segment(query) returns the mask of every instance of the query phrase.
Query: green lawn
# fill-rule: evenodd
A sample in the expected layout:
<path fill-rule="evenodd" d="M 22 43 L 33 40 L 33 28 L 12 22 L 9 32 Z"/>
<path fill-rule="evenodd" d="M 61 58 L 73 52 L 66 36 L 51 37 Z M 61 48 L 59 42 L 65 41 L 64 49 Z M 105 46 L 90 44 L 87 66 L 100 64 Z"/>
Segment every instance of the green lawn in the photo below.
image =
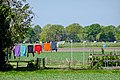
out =
<path fill-rule="evenodd" d="M 0 72 L 0 80 L 120 80 L 120 70 L 60 70 L 62 69 L 58 70 L 53 70 L 53 69 L 51 70 L 45 70 L 29 71 L 12 71 L 4 72 Z"/>
<path fill-rule="evenodd" d="M 120 70 L 70 70 L 67 68 L 65 69 L 49 69 L 39 70 L 27 71 L 22 69 L 20 70 L 14 69 L 13 71 L 1 72 L 0 73 L 0 80 L 120 80 Z M 64 64 L 66 64 L 68 68 L 68 64 L 66 63 L 66 59 L 70 60 L 70 54 L 72 53 L 68 52 L 52 52 L 54 53 L 48 52 L 44 52 L 39 55 L 36 54 L 34 58 L 31 54 L 29 57 L 22 57 L 19 59 L 24 60 L 30 60 L 38 58 L 43 58 L 43 57 L 47 58 L 46 63 L 47 68 L 49 66 L 53 66 L 57 65 L 57 66 L 59 65 L 64 66 Z M 74 66 L 79 66 L 79 68 L 80 68 L 83 61 L 83 52 L 73 52 L 73 58 L 74 62 L 73 66 L 76 67 Z M 87 63 L 89 53 L 87 52 L 85 52 L 85 60 Z M 14 60 L 12 55 L 12 59 L 10 60 Z M 101 53 L 99 52 L 94 52 L 97 53 Z M 107 51 L 106 54 L 108 53 Z M 75 63 L 76 61 L 76 65 Z"/>
<path fill-rule="evenodd" d="M 42 52 L 44 53 L 39 54 L 41 55 L 35 54 L 35 56 L 34 58 L 31 54 L 29 57 L 20 57 L 20 60 L 36 60 L 38 58 L 46 58 L 45 62 L 46 60 L 46 66 L 53 67 L 51 66 L 57 67 L 55 66 L 60 67 L 69 67 L 69 62 L 71 59 L 71 53 L 69 52 L 51 52 L 53 53 L 49 52 Z M 70 65 L 74 67 L 79 67 L 79 68 L 83 67 L 83 62 L 86 66 L 86 63 L 88 66 L 88 60 L 89 52 L 84 52 L 86 53 L 80 52 L 73 52 L 72 55 L 73 64 Z M 19 60 L 17 59 L 13 59 L 13 57 L 12 55 L 12 59 L 9 60 Z M 25 65 L 23 63 L 20 65 Z M 99 52 L 94 52 L 97 53 L 101 53 Z M 106 52 L 107 55 L 109 52 Z"/>
<path fill-rule="evenodd" d="M 39 54 L 41 55 L 35 54 L 35 56 L 34 58 L 31 54 L 29 57 L 20 57 L 20 60 L 36 60 L 36 58 L 46 58 L 46 66 L 60 66 L 60 65 L 64 67 L 65 66 L 69 67 L 68 66 L 68 62 L 70 61 L 71 57 L 71 53 L 69 52 L 51 52 L 53 53 L 49 52 L 42 52 L 44 53 Z M 76 66 L 74 65 L 79 66 L 82 64 L 83 64 L 83 53 L 84 52 L 73 52 L 72 55 L 72 59 L 74 63 L 73 66 Z M 89 53 L 87 52 L 85 53 L 84 54 L 85 54 L 84 61 L 85 62 L 87 63 L 88 59 L 88 57 Z M 19 60 L 17 59 L 19 58 L 15 59 L 13 57 L 12 55 L 12 59 L 9 60 Z"/>

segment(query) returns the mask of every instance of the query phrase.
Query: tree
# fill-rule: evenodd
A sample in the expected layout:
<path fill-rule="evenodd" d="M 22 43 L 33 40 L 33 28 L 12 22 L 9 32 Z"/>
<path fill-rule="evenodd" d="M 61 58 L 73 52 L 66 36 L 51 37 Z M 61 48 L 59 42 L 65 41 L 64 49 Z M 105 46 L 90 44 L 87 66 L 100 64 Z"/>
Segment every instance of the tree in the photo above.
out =
<path fill-rule="evenodd" d="M 65 34 L 64 27 L 61 25 L 52 25 L 50 29 L 51 33 L 52 31 L 52 36 L 51 40 L 55 41 L 55 40 L 59 41 L 64 40 L 65 36 L 63 35 Z"/>
<path fill-rule="evenodd" d="M 120 41 L 120 25 L 118 26 L 117 27 L 115 31 L 115 36 L 117 41 Z"/>
<path fill-rule="evenodd" d="M 36 25 L 36 27 L 35 25 L 33 29 L 36 34 L 41 33 L 41 27 L 38 25 Z"/>
<path fill-rule="evenodd" d="M 61 25 L 54 25 L 48 24 L 42 28 L 42 32 L 40 33 L 41 39 L 40 37 L 41 41 L 45 42 L 46 41 L 55 41 L 55 40 L 59 41 L 64 39 L 64 33 L 65 35 L 64 27 Z"/>
<path fill-rule="evenodd" d="M 50 40 L 50 37 L 53 37 L 51 35 L 51 31 L 49 30 L 52 25 L 50 24 L 48 24 L 42 28 L 42 32 L 40 34 L 41 38 L 39 39 L 43 42 Z"/>
<path fill-rule="evenodd" d="M 0 69 L 2 69 L 5 63 L 5 52 L 4 52 L 6 48 L 8 48 L 16 42 L 20 41 L 23 36 L 24 38 L 24 35 L 23 35 L 25 32 L 26 28 L 28 28 L 30 26 L 32 17 L 31 15 L 32 13 L 30 9 L 29 10 L 29 6 L 30 5 L 21 3 L 25 1 L 25 0 L 1 0 L 0 3 L 0 37 L 1 35 L 0 40 L 0 45 L 1 43 L 0 50 Z"/>
<path fill-rule="evenodd" d="M 78 23 L 74 23 L 70 25 L 65 28 L 68 39 L 69 40 L 73 39 L 71 40 L 75 41 L 78 41 L 83 38 L 82 37 L 83 30 L 82 25 L 81 27 Z"/>
<path fill-rule="evenodd" d="M 111 25 L 110 26 L 106 26 L 102 27 L 102 28 L 101 32 L 97 35 L 97 39 L 99 39 L 99 41 L 107 41 L 112 42 L 116 40 L 115 37 L 115 26 Z"/>
<path fill-rule="evenodd" d="M 25 37 L 23 41 L 30 43 L 34 43 L 36 40 L 36 34 L 33 28 L 31 27 L 27 29 L 26 32 Z"/>
<path fill-rule="evenodd" d="M 33 29 L 35 33 L 35 40 L 38 41 L 39 41 L 40 38 L 41 28 L 39 25 L 36 25 Z"/>
<path fill-rule="evenodd" d="M 88 39 L 90 41 L 96 41 L 97 39 L 96 40 L 97 35 L 101 32 L 101 26 L 98 24 L 93 24 L 89 26 L 86 26 L 84 29 L 84 31 L 86 35 L 86 39 Z"/>

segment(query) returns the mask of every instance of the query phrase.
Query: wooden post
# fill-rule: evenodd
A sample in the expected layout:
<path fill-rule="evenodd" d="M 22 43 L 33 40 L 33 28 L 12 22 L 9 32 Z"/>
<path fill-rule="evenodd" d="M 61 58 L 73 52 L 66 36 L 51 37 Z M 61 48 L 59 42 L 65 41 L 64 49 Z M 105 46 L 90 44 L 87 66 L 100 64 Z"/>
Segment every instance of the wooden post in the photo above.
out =
<path fill-rule="evenodd" d="M 70 64 L 70 60 L 68 64 L 69 65 L 69 69 L 71 69 Z"/>
<path fill-rule="evenodd" d="M 43 58 L 43 68 L 45 68 L 45 58 Z"/>
<path fill-rule="evenodd" d="M 17 61 L 17 69 L 18 67 L 18 62 L 20 61 Z"/>
<path fill-rule="evenodd" d="M 37 68 L 40 69 L 41 62 L 41 58 L 37 58 Z"/>

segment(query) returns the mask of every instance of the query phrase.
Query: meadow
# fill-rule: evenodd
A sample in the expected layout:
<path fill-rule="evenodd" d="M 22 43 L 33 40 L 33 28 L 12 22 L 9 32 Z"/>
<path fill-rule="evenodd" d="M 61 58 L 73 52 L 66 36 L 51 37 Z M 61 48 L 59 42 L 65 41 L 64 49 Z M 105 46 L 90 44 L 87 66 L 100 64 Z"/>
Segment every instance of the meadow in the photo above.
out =
<path fill-rule="evenodd" d="M 74 62 L 75 63 L 71 65 L 74 66 L 79 66 L 79 67 L 83 64 L 83 52 L 73 52 L 72 54 L 72 58 L 71 56 L 71 52 L 42 52 L 39 56 L 36 52 L 34 58 L 31 53 L 30 55 L 29 53 L 29 57 L 23 56 L 25 57 L 20 57 L 20 60 L 24 61 L 24 60 L 28 61 L 32 60 L 36 60 L 38 58 L 45 58 L 46 67 L 68 67 L 69 66 L 69 62 L 71 59 L 71 57 Z M 84 59 L 87 64 L 89 54 L 87 51 L 85 54 L 84 52 L 85 55 L 84 56 L 85 58 Z M 11 59 L 8 60 L 12 61 L 19 60 L 19 58 L 14 59 L 13 55 Z M 24 64 L 27 65 L 24 63 L 21 63 L 20 66 L 23 65 L 24 67 Z M 16 66 L 16 63 L 13 64 Z"/>
<path fill-rule="evenodd" d="M 73 42 L 72 44 L 68 42 L 64 42 L 66 43 L 64 44 L 59 45 L 59 48 L 61 48 L 60 52 L 58 48 L 58 52 L 52 51 L 54 52 L 47 51 L 49 52 L 45 52 L 43 51 L 39 56 L 36 52 L 34 58 L 31 53 L 30 55 L 29 53 L 29 57 L 21 57 L 20 56 L 20 60 L 26 60 L 27 61 L 32 60 L 36 60 L 38 58 L 45 58 L 46 66 L 49 67 L 69 67 L 69 63 L 71 62 L 72 64 L 70 65 L 74 67 L 78 67 L 80 68 L 84 66 L 85 67 L 89 65 L 88 62 L 88 58 L 90 53 L 101 54 L 103 53 L 100 51 L 103 46 L 103 44 L 107 44 L 106 45 L 105 54 L 109 54 L 111 51 L 110 52 L 111 48 L 113 53 L 114 53 L 114 48 L 118 49 L 118 52 L 116 49 L 116 53 L 119 54 L 120 54 L 119 50 L 120 42 L 115 43 L 113 42 L 105 42 L 107 43 L 102 42 L 98 42 L 94 43 L 95 42 L 78 43 Z M 13 54 L 12 53 L 12 58 L 8 60 L 18 60 L 19 60 L 19 58 L 15 59 L 13 58 Z M 71 52 L 71 47 L 73 48 L 73 52 Z M 94 51 L 92 50 L 96 49 L 96 51 Z M 20 65 L 24 65 L 23 63 Z M 109 48 L 109 50 L 106 50 L 107 49 Z M 75 50 L 77 49 L 78 51 Z M 90 50 L 91 48 L 91 52 Z M 98 49 L 100 50 L 97 50 Z"/>
<path fill-rule="evenodd" d="M 89 61 L 89 57 L 88 59 L 90 52 L 71 52 L 73 53 L 69 52 L 42 52 L 39 56 L 36 52 L 34 58 L 31 53 L 30 55 L 29 53 L 29 57 L 23 56 L 25 57 L 20 57 L 20 60 L 25 61 L 36 60 L 38 58 L 45 58 L 45 66 L 51 68 L 68 68 L 70 67 L 75 68 L 80 68 L 78 69 L 84 68 L 88 68 L 90 66 Z M 22 62 L 18 64 L 20 65 L 18 66 L 22 66 L 26 67 L 27 65 L 27 64 Z M 19 58 L 14 59 L 12 55 L 12 58 L 8 60 L 11 60 L 9 61 L 19 60 Z M 96 54 L 103 54 L 100 52 L 93 52 Z M 16 67 L 16 63 L 10 63 L 13 65 Z M 110 52 L 108 51 L 106 52 L 105 53 L 105 54 L 109 54 Z M 120 54 L 120 52 L 116 53 L 119 54 Z"/>
<path fill-rule="evenodd" d="M 85 52 L 87 51 L 81 52 L 58 52 L 52 51 L 54 52 L 42 52 L 39 56 L 36 52 L 34 58 L 31 53 L 29 56 L 30 57 L 20 57 L 20 60 L 36 60 L 36 58 L 45 58 L 46 65 L 47 69 L 37 70 L 28 70 L 21 68 L 23 69 L 13 69 L 12 71 L 0 72 L 0 80 L 120 80 L 120 69 L 116 70 L 110 70 L 112 69 L 107 70 L 105 69 L 91 70 L 87 69 L 89 65 L 88 62 L 88 57 L 91 52 Z M 70 66 L 73 68 L 80 68 L 78 69 L 72 70 L 74 69 L 69 69 L 69 61 L 73 60 L 72 64 Z M 25 63 L 21 63 L 19 64 L 20 68 L 22 66 L 26 67 L 28 65 Z M 19 58 L 14 59 L 13 55 L 12 53 L 12 57 L 8 60 L 19 60 Z M 101 54 L 101 51 L 96 51 L 95 54 Z M 109 51 L 105 51 L 105 54 L 109 54 L 111 52 Z M 15 67 L 16 67 L 16 63 L 10 63 Z M 120 54 L 120 52 L 116 53 L 119 54 Z M 52 68 L 54 69 L 49 69 Z M 58 68 L 59 66 L 59 70 Z"/>
<path fill-rule="evenodd" d="M 0 80 L 120 80 L 120 70 L 68 70 L 66 69 L 67 70 L 60 69 L 62 70 L 58 69 L 60 70 L 56 69 L 57 70 L 51 69 L 53 70 L 49 69 L 48 70 L 44 70 L 30 71 L 12 71 L 4 72 L 0 72 Z"/>

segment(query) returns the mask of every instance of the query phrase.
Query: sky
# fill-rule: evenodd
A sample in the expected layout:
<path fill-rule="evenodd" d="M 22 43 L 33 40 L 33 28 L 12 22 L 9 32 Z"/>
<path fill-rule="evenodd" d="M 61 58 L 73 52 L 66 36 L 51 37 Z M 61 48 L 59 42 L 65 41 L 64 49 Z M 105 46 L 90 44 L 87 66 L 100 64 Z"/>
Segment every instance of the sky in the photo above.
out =
<path fill-rule="evenodd" d="M 112 25 L 116 26 L 120 25 L 120 0 L 27 0 L 27 2 L 31 7 L 31 8 L 35 15 L 32 23 L 35 25 L 41 25 L 39 26 L 43 27 L 48 24 L 56 24 L 63 25 L 65 27 L 69 25 L 74 23 L 78 23 L 82 26 L 87 26 L 92 24 L 96 24 L 97 23 L 104 26 Z"/>

